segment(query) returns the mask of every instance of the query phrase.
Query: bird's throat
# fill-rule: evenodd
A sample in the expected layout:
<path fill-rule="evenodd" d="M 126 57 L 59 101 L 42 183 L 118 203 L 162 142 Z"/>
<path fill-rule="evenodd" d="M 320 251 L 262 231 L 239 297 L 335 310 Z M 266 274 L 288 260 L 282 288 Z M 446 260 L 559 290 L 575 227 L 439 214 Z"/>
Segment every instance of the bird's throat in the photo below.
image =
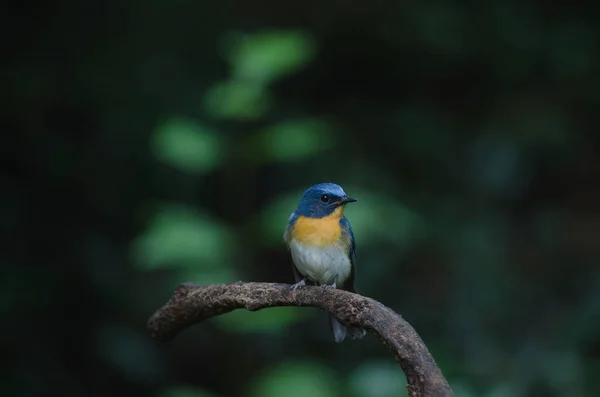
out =
<path fill-rule="evenodd" d="M 292 236 L 294 239 L 303 244 L 320 247 L 330 246 L 339 243 L 341 238 L 342 230 L 340 223 L 340 217 L 335 215 L 335 211 L 331 215 L 321 218 L 313 218 L 300 216 L 296 221 L 293 229 Z"/>
<path fill-rule="evenodd" d="M 339 206 L 335 208 L 335 210 L 329 215 L 324 218 L 329 218 L 334 219 L 338 221 L 342 218 L 344 213 L 344 209 L 345 205 L 339 205 Z"/>

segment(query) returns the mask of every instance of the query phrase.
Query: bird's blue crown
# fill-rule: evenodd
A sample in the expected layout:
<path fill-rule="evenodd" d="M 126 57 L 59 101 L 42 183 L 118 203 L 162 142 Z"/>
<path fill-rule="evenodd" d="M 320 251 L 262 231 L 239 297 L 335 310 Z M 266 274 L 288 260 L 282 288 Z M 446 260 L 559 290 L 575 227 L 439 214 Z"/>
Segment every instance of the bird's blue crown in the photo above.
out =
<path fill-rule="evenodd" d="M 314 218 L 322 218 L 331 214 L 341 205 L 351 202 L 356 201 L 355 199 L 348 197 L 342 187 L 333 183 L 320 183 L 309 188 L 305 191 L 296 210 L 296 215 Z"/>

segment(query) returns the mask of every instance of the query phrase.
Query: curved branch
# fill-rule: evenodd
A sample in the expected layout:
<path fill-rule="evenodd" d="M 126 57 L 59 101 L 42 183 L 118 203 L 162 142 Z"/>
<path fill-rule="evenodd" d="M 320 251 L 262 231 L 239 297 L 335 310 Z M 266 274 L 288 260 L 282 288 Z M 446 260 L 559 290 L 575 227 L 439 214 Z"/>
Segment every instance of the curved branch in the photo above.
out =
<path fill-rule="evenodd" d="M 310 306 L 322 309 L 330 313 L 343 323 L 364 328 L 379 338 L 395 356 L 406 376 L 408 395 L 412 397 L 446 397 L 453 396 L 452 390 L 423 342 L 411 325 L 395 312 L 373 299 L 339 289 L 308 286 L 292 291 L 287 284 L 261 283 L 238 283 L 200 286 L 190 283 L 180 285 L 170 300 L 152 315 L 148 322 L 148 326 L 153 338 L 163 341 L 170 340 L 186 327 L 199 323 L 209 318 L 241 308 L 253 311 L 271 307 L 284 306 Z"/>

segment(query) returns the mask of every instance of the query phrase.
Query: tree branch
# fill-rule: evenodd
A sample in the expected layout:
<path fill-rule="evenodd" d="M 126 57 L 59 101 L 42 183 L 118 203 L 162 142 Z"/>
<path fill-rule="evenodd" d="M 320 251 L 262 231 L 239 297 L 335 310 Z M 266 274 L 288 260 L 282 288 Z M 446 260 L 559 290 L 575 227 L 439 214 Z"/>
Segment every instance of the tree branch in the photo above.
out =
<path fill-rule="evenodd" d="M 167 341 L 173 338 L 186 327 L 199 323 L 209 318 L 241 308 L 253 311 L 271 307 L 284 306 L 310 306 L 322 309 L 330 313 L 343 323 L 364 328 L 379 338 L 395 356 L 406 376 L 409 397 L 448 397 L 453 396 L 452 390 L 423 342 L 412 326 L 399 315 L 382 304 L 370 298 L 338 289 L 308 286 L 292 291 L 287 284 L 260 283 L 241 283 L 200 286 L 190 283 L 180 285 L 170 300 L 152 315 L 148 322 L 148 326 L 153 338 L 162 341 Z"/>

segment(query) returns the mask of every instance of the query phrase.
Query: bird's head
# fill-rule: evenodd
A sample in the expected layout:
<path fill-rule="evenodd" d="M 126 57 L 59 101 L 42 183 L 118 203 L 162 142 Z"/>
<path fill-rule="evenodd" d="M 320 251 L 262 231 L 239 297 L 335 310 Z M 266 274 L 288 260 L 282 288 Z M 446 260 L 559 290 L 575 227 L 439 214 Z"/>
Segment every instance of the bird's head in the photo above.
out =
<path fill-rule="evenodd" d="M 296 211 L 298 215 L 313 218 L 321 218 L 333 215 L 340 218 L 342 217 L 345 204 L 357 201 L 356 199 L 347 196 L 341 186 L 333 183 L 322 183 L 309 187 L 304 193 Z"/>

